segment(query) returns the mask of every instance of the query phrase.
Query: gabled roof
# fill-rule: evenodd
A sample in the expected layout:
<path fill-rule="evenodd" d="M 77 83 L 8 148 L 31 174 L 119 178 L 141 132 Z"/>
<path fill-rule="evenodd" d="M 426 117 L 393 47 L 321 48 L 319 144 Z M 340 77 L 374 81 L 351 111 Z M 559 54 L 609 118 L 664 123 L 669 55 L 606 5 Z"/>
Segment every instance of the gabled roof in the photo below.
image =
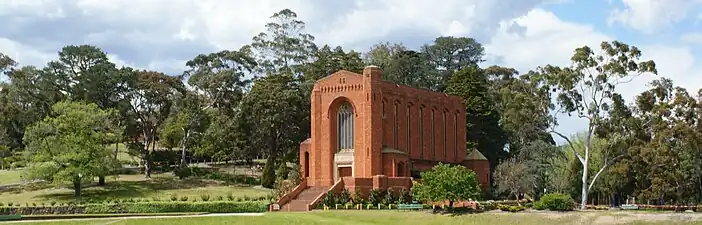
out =
<path fill-rule="evenodd" d="M 466 156 L 466 160 L 489 160 L 486 157 L 477 150 L 474 150 Z"/>

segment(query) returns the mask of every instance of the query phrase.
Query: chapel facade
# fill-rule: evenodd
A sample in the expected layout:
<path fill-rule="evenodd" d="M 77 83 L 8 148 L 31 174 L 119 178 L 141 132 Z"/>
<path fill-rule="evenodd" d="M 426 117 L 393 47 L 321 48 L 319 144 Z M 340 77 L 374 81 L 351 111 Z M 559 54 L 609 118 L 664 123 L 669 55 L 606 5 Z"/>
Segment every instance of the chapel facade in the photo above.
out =
<path fill-rule="evenodd" d="M 370 66 L 364 69 L 362 74 L 345 71 L 339 71 L 316 82 L 311 95 L 311 137 L 300 145 L 300 170 L 308 186 L 329 187 L 341 180 L 346 188 L 353 190 L 360 187 L 365 190 L 374 188 L 385 189 L 389 187 L 404 188 L 411 188 L 411 177 L 416 177 L 419 172 L 429 169 L 440 162 L 464 165 L 476 171 L 481 186 L 489 184 L 489 165 L 487 159 L 477 151 L 466 154 L 466 126 L 465 107 L 460 97 L 409 87 L 388 82 L 382 79 L 382 72 L 378 67 Z"/>

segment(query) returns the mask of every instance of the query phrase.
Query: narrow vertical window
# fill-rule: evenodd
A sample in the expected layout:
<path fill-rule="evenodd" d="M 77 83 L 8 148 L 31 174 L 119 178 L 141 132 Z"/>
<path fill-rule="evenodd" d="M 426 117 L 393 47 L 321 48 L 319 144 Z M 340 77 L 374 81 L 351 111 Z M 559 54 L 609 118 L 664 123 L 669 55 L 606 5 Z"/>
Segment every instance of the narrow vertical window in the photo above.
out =
<path fill-rule="evenodd" d="M 431 138 L 431 148 L 432 160 L 436 160 L 436 148 L 435 140 L 436 142 L 435 129 L 435 111 L 436 110 L 432 109 L 431 114 Z"/>
<path fill-rule="evenodd" d="M 354 120 L 352 109 L 350 104 L 346 103 L 341 105 L 337 114 L 337 142 L 338 150 L 349 149 L 353 149 L 354 145 L 354 138 L 353 133 L 354 135 L 353 118 Z"/>
<path fill-rule="evenodd" d="M 457 125 L 457 120 L 458 114 L 454 114 L 453 122 L 454 126 L 454 132 L 453 130 L 454 138 L 454 159 L 458 160 L 458 143 L 457 145 L 458 141 Z"/>
<path fill-rule="evenodd" d="M 411 134 L 410 125 L 411 127 L 410 118 L 410 107 L 408 104 L 406 111 L 406 152 L 411 155 Z"/>
<path fill-rule="evenodd" d="M 448 131 L 447 126 L 446 113 L 444 110 L 442 119 L 443 125 L 443 133 L 442 138 L 443 136 L 442 146 L 442 150 L 443 154 L 442 156 L 445 161 L 447 159 L 446 155 L 447 151 L 446 152 L 447 146 L 447 137 Z"/>
<path fill-rule="evenodd" d="M 393 129 L 394 141 L 393 145 L 395 149 L 399 149 L 398 146 L 398 133 L 399 129 L 397 117 L 398 111 L 398 106 L 396 102 L 393 106 Z"/>
<path fill-rule="evenodd" d="M 420 107 L 419 116 L 419 139 L 420 157 L 422 159 L 424 159 L 424 155 L 423 153 L 424 149 L 423 142 L 424 137 L 423 128 L 423 108 Z"/>

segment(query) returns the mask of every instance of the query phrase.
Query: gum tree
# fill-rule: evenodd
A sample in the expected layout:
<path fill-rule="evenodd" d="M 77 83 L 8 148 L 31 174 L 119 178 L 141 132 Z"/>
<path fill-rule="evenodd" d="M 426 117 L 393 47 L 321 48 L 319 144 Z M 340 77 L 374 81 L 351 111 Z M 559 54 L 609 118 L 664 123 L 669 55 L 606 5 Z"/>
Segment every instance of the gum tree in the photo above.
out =
<path fill-rule="evenodd" d="M 589 191 L 599 175 L 609 166 L 625 155 L 625 153 L 614 156 L 606 155 L 603 162 L 602 166 L 590 180 L 587 172 L 592 152 L 591 141 L 596 130 L 604 123 L 609 116 L 608 112 L 618 85 L 629 82 L 636 77 L 645 73 L 657 73 L 654 61 L 640 61 L 641 52 L 638 48 L 618 41 L 610 42 L 601 42 L 601 53 L 597 54 L 588 46 L 577 48 L 571 59 L 572 64 L 568 67 L 560 67 L 549 65 L 539 68 L 543 77 L 556 95 L 556 106 L 554 113 L 577 117 L 587 121 L 587 129 L 585 133 L 585 150 L 583 154 L 579 153 L 573 145 L 572 141 L 565 135 L 554 130 L 558 123 L 553 121 L 550 132 L 564 139 L 568 144 L 572 152 L 582 166 L 581 208 L 585 207 Z"/>

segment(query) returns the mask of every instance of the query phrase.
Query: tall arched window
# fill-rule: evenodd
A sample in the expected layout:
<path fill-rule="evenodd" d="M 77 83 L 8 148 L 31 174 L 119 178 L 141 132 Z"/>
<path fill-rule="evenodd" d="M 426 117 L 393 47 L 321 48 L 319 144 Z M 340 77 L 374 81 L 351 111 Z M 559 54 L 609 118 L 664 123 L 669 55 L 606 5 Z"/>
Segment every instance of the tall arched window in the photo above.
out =
<path fill-rule="evenodd" d="M 411 154 L 411 133 L 410 128 L 411 124 L 410 113 L 410 105 L 408 105 L 406 111 L 406 137 L 406 152 L 409 154 Z"/>
<path fill-rule="evenodd" d="M 354 121 L 353 110 L 350 104 L 347 102 L 340 106 L 337 116 L 337 131 L 338 137 L 337 142 L 338 150 L 349 149 L 354 149 Z"/>

